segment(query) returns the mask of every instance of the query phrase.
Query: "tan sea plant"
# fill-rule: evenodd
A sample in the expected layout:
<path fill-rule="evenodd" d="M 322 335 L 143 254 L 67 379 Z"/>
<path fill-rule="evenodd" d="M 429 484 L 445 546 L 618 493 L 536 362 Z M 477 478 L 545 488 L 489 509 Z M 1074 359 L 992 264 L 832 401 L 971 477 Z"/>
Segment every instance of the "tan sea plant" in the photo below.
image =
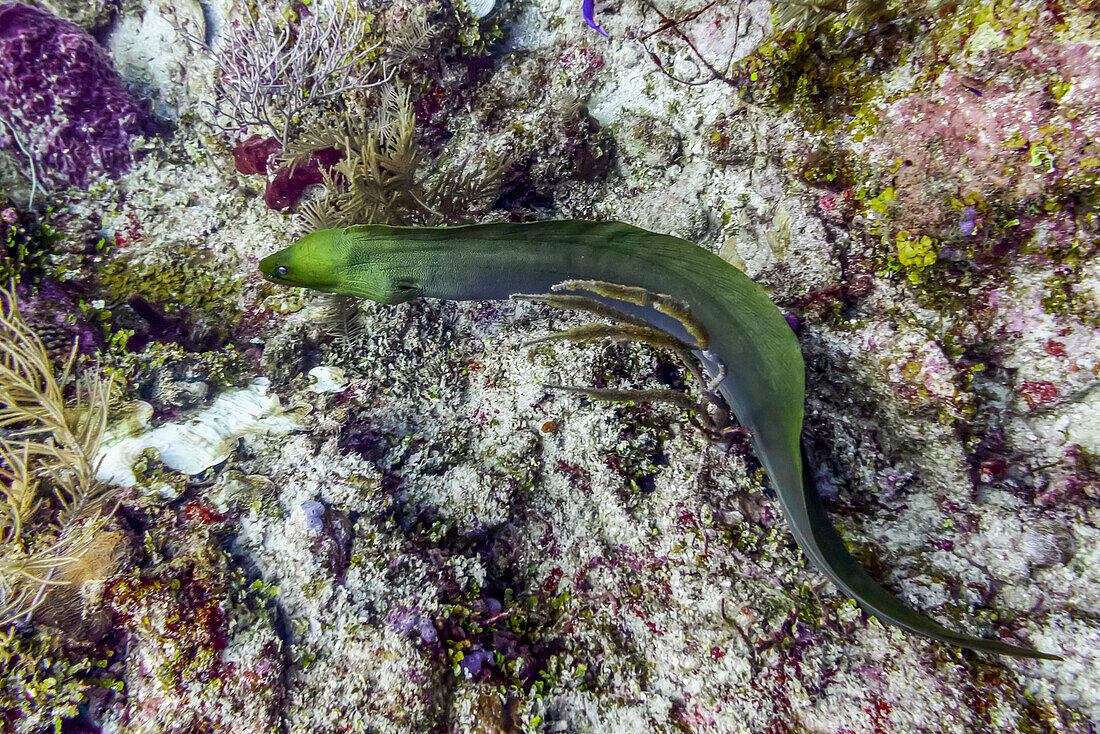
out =
<path fill-rule="evenodd" d="M 0 289 L 0 626 L 26 619 L 47 598 L 52 587 L 70 586 L 84 578 L 85 556 L 90 548 L 102 555 L 102 536 L 110 516 L 109 489 L 96 479 L 96 456 L 105 431 L 112 383 L 90 370 L 76 377 L 77 344 L 59 369 L 39 338 L 20 315 L 13 285 Z M 71 384 L 72 395 L 67 399 L 66 390 Z"/>
<path fill-rule="evenodd" d="M 304 160 L 317 149 L 334 148 L 343 154 L 342 161 L 322 172 L 327 195 L 325 199 L 303 205 L 302 213 L 309 228 L 318 229 L 373 223 L 400 225 L 433 225 L 469 223 L 496 197 L 503 175 L 511 162 L 486 151 L 480 155 L 442 162 L 437 159 L 425 160 L 416 129 L 415 114 L 409 90 L 388 87 L 378 112 L 373 117 L 348 111 L 325 128 L 306 135 L 288 147 L 285 157 L 291 165 Z"/>

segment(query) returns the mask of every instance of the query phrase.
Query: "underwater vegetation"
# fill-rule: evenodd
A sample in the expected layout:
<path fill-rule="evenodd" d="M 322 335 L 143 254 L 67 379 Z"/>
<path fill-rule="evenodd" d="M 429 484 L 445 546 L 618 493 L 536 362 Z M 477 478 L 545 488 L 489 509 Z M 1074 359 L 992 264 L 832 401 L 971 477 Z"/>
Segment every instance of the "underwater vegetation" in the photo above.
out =
<path fill-rule="evenodd" d="M 38 337 L 22 321 L 11 286 L 0 293 L 0 431 L 0 490 L 4 501 L 0 518 L 0 624 L 27 623 L 40 605 L 57 597 L 68 587 L 79 587 L 87 578 L 110 572 L 110 557 L 118 535 L 108 528 L 111 510 L 108 488 L 96 479 L 95 458 L 104 434 L 111 397 L 111 383 L 91 371 L 75 375 L 76 346 L 75 342 L 59 370 Z"/>
<path fill-rule="evenodd" d="M 204 39 L 186 35 L 187 40 L 208 52 L 215 61 L 218 94 L 211 106 L 217 113 L 222 131 L 233 134 L 249 128 L 265 128 L 282 147 L 293 139 L 304 123 L 303 117 L 309 107 L 322 106 L 388 82 L 392 74 L 378 52 L 382 41 L 371 41 L 370 16 L 360 13 L 351 2 L 320 2 L 311 7 L 301 6 L 291 17 L 279 17 L 274 8 L 260 3 L 235 20 L 216 51 L 208 47 Z"/>
<path fill-rule="evenodd" d="M 4 197 L 0 197 L 0 245 L 4 248 L 0 258 L 0 278 L 4 282 L 14 281 L 27 283 L 38 280 L 46 271 L 49 257 L 60 236 L 32 210 L 23 209 Z"/>
<path fill-rule="evenodd" d="M 454 161 L 449 168 L 442 165 L 427 181 L 420 172 L 423 154 L 417 135 L 415 113 L 410 100 L 410 91 L 390 87 L 383 99 L 376 119 L 359 119 L 351 113 L 295 143 L 286 153 L 290 170 L 311 165 L 324 151 L 334 151 L 332 163 L 319 169 L 327 194 L 324 199 L 303 206 L 303 215 L 311 228 L 322 229 L 359 223 L 409 224 L 418 222 L 439 223 L 466 220 L 471 212 L 488 205 L 496 198 L 502 177 L 510 163 L 494 159 L 488 151 L 475 160 Z"/>
<path fill-rule="evenodd" d="M 775 25 L 778 32 L 796 29 L 803 31 L 813 31 L 840 20 L 846 25 L 868 28 L 877 22 L 888 18 L 893 10 L 891 3 L 880 0 L 782 0 L 775 4 L 774 13 Z"/>
<path fill-rule="evenodd" d="M 193 35 L 187 40 L 205 49 L 219 68 L 216 109 L 220 130 L 231 134 L 249 129 L 264 128 L 271 136 L 253 134 L 233 149 L 238 173 L 266 175 L 274 162 L 278 167 L 266 184 L 265 202 L 271 209 L 287 210 L 296 204 L 307 187 L 324 183 L 330 194 L 325 204 L 310 209 L 307 218 L 327 217 L 339 221 L 372 221 L 384 210 L 413 207 L 412 195 L 419 158 L 414 115 L 408 91 L 398 92 L 396 72 L 411 59 L 423 54 L 435 33 L 423 13 L 409 14 L 384 43 L 371 26 L 372 16 L 352 10 L 350 3 L 326 2 L 292 16 L 281 17 L 262 5 L 235 23 L 228 37 L 215 51 Z M 421 215 L 444 216 L 430 207 L 451 199 L 429 190 L 416 207 Z M 475 183 L 482 178 L 476 171 L 457 170 L 469 188 L 468 197 L 486 196 L 492 191 Z M 466 202 L 456 195 L 456 209 Z M 377 105 L 377 113 L 369 111 L 371 102 Z"/>
<path fill-rule="evenodd" d="M 10 628 L 0 632 L 0 675 L 4 681 L 0 693 L 0 711 L 8 731 L 31 732 L 54 732 L 67 720 L 79 720 L 90 692 L 97 690 L 121 690 L 124 685 L 109 672 L 110 653 L 87 643 L 73 642 L 71 633 L 45 632 L 29 633 Z"/>

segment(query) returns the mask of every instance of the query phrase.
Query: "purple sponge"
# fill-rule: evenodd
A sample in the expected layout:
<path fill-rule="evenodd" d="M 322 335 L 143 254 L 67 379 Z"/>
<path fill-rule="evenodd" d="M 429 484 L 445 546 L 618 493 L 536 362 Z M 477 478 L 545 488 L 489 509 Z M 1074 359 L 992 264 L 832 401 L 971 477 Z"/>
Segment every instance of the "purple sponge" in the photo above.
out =
<path fill-rule="evenodd" d="M 116 177 L 126 171 L 132 161 L 130 146 L 132 137 L 156 132 L 152 116 L 128 94 L 112 66 L 108 57 L 92 36 L 77 26 L 30 5 L 0 2 L 0 116 L 13 125 L 20 142 L 33 157 L 40 177 L 56 185 L 86 185 L 89 175 L 100 171 Z M 8 128 L 0 125 L 0 146 L 17 147 Z"/>

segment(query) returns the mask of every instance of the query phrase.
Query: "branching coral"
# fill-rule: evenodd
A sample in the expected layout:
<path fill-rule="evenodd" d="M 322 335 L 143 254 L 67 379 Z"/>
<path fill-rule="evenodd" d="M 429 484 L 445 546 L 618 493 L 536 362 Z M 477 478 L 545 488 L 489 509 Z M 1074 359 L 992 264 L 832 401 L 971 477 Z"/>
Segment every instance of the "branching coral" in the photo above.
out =
<path fill-rule="evenodd" d="M 85 553 L 94 547 L 99 551 L 109 513 L 104 510 L 107 489 L 95 479 L 96 455 L 104 433 L 111 389 L 110 382 L 90 372 L 74 379 L 75 346 L 59 374 L 55 373 L 53 360 L 35 333 L 21 319 L 13 290 L 0 290 L 0 624 L 9 624 L 30 614 L 46 597 L 50 587 L 72 583 L 71 572 L 80 570 Z M 75 388 L 73 399 L 67 401 L 65 391 L 71 382 Z"/>
<path fill-rule="evenodd" d="M 235 132 L 252 127 L 267 128 L 283 146 L 291 139 L 303 113 L 311 106 L 332 101 L 351 92 L 364 90 L 385 83 L 391 74 L 384 63 L 376 63 L 370 59 L 381 43 L 367 44 L 369 26 L 366 18 L 346 2 L 333 0 L 312 4 L 308 10 L 302 8 L 297 24 L 278 18 L 271 9 L 258 5 L 255 15 L 246 12 L 244 19 L 234 22 L 223 45 L 215 51 L 206 47 L 202 40 L 184 33 L 185 38 L 212 53 L 217 64 L 218 98 L 212 105 L 222 121 L 218 123 L 224 132 Z"/>
<path fill-rule="evenodd" d="M 802 30 L 811 30 L 844 17 L 849 25 L 868 25 L 881 18 L 886 11 L 888 4 L 877 0 L 781 0 L 775 4 L 774 15 L 777 27 L 783 30 L 797 29 Z"/>
<path fill-rule="evenodd" d="M 365 223 L 412 224 L 437 224 L 472 221 L 470 215 L 477 205 L 495 198 L 507 163 L 488 155 L 477 161 L 459 161 L 440 170 L 433 176 L 419 177 L 418 172 L 422 159 L 409 92 L 389 88 L 378 116 L 373 120 L 362 121 L 349 114 L 334 126 L 306 138 L 287 152 L 292 161 L 304 159 L 317 150 L 332 148 L 342 154 L 342 160 L 321 172 L 329 195 L 325 201 L 303 207 L 307 220 L 315 229 Z"/>

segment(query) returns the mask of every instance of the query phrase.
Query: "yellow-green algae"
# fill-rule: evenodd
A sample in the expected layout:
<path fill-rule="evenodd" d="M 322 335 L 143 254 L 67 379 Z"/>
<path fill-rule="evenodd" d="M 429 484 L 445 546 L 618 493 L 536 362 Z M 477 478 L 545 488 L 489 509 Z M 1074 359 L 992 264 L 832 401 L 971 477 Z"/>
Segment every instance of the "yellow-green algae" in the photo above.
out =
<path fill-rule="evenodd" d="M 909 223 L 913 205 L 895 199 L 908 196 L 907 186 L 890 179 L 906 161 L 895 161 L 891 171 L 870 167 L 858 151 L 861 142 L 883 133 L 881 115 L 889 106 L 936 87 L 938 78 L 970 53 L 991 53 L 1007 59 L 1027 46 L 1040 22 L 1056 43 L 1088 39 L 1087 22 L 1071 12 L 1051 25 L 1043 3 L 974 2 L 927 5 L 917 3 L 891 9 L 896 20 L 871 33 L 844 15 L 822 29 L 789 31 L 766 43 L 740 64 L 744 93 L 749 99 L 775 105 L 796 117 L 805 131 L 831 139 L 846 163 L 840 172 L 831 163 L 823 172 L 818 151 L 791 163 L 802 170 L 801 178 L 811 184 L 830 187 L 849 176 L 872 234 L 882 239 L 885 270 L 901 270 L 917 284 L 932 274 L 943 234 L 955 226 L 962 200 L 973 206 L 984 197 L 960 187 L 928 205 L 940 208 L 936 230 L 914 229 Z M 1100 161 L 1093 144 L 1068 160 L 1063 154 L 1068 127 L 1047 126 L 1039 140 L 1005 139 L 1005 150 L 1019 149 L 1019 165 L 1053 177 L 1039 204 L 1046 213 L 1097 201 Z M 1030 200 L 1006 200 L 997 191 L 986 192 L 998 196 L 997 215 L 989 214 L 979 241 L 950 242 L 952 248 L 974 249 L 1012 227 L 1036 205 Z M 1047 71 L 1051 100 L 1062 100 L 1070 83 Z M 940 291 L 958 284 L 949 280 L 922 290 Z M 723 141 L 716 127 L 711 139 L 719 149 Z M 1073 125 L 1072 110 L 1062 120 L 1063 126 Z"/>
<path fill-rule="evenodd" d="M 209 253 L 200 248 L 182 246 L 171 252 L 157 252 L 154 262 L 146 258 L 128 258 L 121 250 L 103 265 L 99 274 L 104 286 L 113 302 L 124 302 L 134 297 L 141 297 L 161 308 L 169 315 L 186 315 L 196 324 L 208 329 L 219 328 L 223 329 L 239 320 L 241 313 L 239 304 L 240 278 L 238 274 L 213 266 Z"/>

